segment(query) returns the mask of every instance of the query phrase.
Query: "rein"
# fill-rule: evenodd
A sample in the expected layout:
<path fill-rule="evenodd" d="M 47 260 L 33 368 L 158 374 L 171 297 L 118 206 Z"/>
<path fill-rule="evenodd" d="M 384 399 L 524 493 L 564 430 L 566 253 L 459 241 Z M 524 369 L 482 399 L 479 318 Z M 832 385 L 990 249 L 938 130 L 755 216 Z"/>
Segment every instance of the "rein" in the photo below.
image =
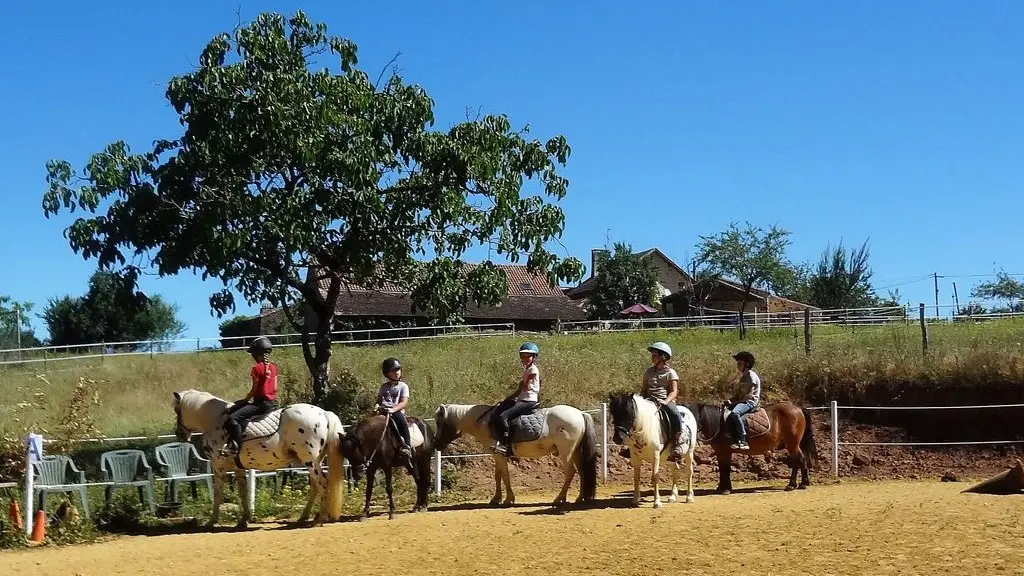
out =
<path fill-rule="evenodd" d="M 389 411 L 386 416 L 386 420 L 384 425 L 381 436 L 376 444 L 374 449 L 371 453 L 370 457 L 366 461 L 367 465 L 372 462 L 376 454 L 382 445 L 383 439 L 387 433 L 391 418 L 391 414 Z"/>

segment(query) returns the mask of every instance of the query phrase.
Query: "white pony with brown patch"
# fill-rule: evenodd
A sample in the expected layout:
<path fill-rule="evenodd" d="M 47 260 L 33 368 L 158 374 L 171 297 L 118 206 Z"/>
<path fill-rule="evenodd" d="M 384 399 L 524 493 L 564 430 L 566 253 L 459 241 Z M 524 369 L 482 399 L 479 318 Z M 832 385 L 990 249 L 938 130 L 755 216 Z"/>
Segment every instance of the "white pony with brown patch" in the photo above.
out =
<path fill-rule="evenodd" d="M 512 447 L 515 458 L 535 459 L 554 454 L 561 460 L 565 476 L 561 491 L 552 504 L 557 505 L 566 502 L 568 489 L 577 471 L 580 475 L 580 491 L 576 503 L 592 501 L 596 494 L 598 453 L 593 417 L 589 414 L 567 404 L 537 409 L 534 413 L 512 420 Z M 435 413 L 436 432 L 435 443 L 437 450 L 442 451 L 453 441 L 464 433 L 471 436 L 486 447 L 494 443 L 488 426 L 489 416 L 493 416 L 493 405 L 442 404 Z M 490 504 L 496 505 L 502 501 L 502 482 L 507 492 L 504 505 L 514 504 L 515 498 L 511 485 L 507 457 L 501 454 L 494 454 L 495 492 Z M 519 435 L 515 427 L 520 418 L 531 419 L 540 429 L 535 435 Z M 516 441 L 517 436 L 531 439 L 524 441 Z"/>
<path fill-rule="evenodd" d="M 698 440 L 696 419 L 690 410 L 680 405 L 676 405 L 682 424 L 683 456 L 679 462 L 669 461 L 671 441 L 662 425 L 659 405 L 636 394 L 619 394 L 609 397 L 609 409 L 614 425 L 613 442 L 618 445 L 627 444 L 630 450 L 631 463 L 634 471 L 634 489 L 633 506 L 640 506 L 640 490 L 641 468 L 644 461 L 652 462 L 652 472 L 651 481 L 654 493 L 654 508 L 660 508 L 662 503 L 658 484 L 661 466 L 666 465 L 672 470 L 672 488 L 669 502 L 677 502 L 680 468 L 684 467 L 687 484 L 686 503 L 694 501 L 693 480 L 694 454 Z"/>
<path fill-rule="evenodd" d="M 245 470 L 272 471 L 299 463 L 308 470 L 310 481 L 309 498 L 298 522 L 303 523 L 308 520 L 314 500 L 319 497 L 319 510 L 313 525 L 320 525 L 325 521 L 336 521 L 341 517 L 344 495 L 345 472 L 341 448 L 342 423 L 334 413 L 309 404 L 297 403 L 256 418 L 247 424 L 237 456 L 219 454 L 227 439 L 225 424 L 231 403 L 206 392 L 195 390 L 186 390 L 173 393 L 173 406 L 176 416 L 176 435 L 179 441 L 187 441 L 192 433 L 202 433 L 205 453 L 210 458 L 213 477 L 213 509 L 208 526 L 213 527 L 219 520 L 219 510 L 223 500 L 223 489 L 229 472 L 234 472 L 242 507 L 238 525 L 243 528 L 251 518 Z M 323 470 L 325 459 L 328 467 Z"/>

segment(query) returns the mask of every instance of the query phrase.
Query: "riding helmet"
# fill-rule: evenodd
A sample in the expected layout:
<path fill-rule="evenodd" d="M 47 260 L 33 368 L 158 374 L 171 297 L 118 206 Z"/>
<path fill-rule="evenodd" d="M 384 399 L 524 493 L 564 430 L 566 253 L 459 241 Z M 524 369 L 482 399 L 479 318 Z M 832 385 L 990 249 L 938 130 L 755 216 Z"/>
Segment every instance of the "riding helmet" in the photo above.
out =
<path fill-rule="evenodd" d="M 394 358 L 388 358 L 383 361 L 381 369 L 382 369 L 382 373 L 386 376 L 391 372 L 397 369 L 401 369 L 401 365 L 398 359 Z"/>
<path fill-rule="evenodd" d="M 734 355 L 733 360 L 745 362 L 749 369 L 753 367 L 755 363 L 755 358 L 753 354 L 748 351 L 741 351 Z"/>
<path fill-rule="evenodd" d="M 258 338 L 249 345 L 248 349 L 248 353 L 269 352 L 272 350 L 272 345 L 269 339 L 265 337 Z"/>
<path fill-rule="evenodd" d="M 646 349 L 651 352 L 656 352 L 662 355 L 666 360 L 671 359 L 672 355 L 672 351 L 670 346 L 666 343 L 658 341 L 654 343 Z"/>
<path fill-rule="evenodd" d="M 519 351 L 521 353 L 527 353 L 531 354 L 535 356 L 539 355 L 539 347 L 535 343 L 529 342 L 525 342 L 520 346 Z"/>

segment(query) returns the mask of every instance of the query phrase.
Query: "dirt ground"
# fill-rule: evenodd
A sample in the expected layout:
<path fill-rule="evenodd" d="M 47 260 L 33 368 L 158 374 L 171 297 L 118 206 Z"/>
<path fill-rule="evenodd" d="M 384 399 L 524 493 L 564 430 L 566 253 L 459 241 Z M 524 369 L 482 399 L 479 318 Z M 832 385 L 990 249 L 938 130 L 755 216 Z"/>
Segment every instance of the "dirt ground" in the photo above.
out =
<path fill-rule="evenodd" d="M 693 504 L 667 503 L 662 510 L 652 510 L 649 492 L 640 509 L 627 508 L 628 494 L 604 487 L 599 504 L 592 509 L 559 511 L 535 504 L 550 494 L 520 494 L 520 504 L 511 509 L 488 509 L 472 504 L 438 506 L 428 513 L 399 515 L 394 522 L 378 515 L 363 523 L 345 522 L 318 528 L 288 529 L 270 523 L 245 532 L 198 533 L 148 537 L 127 537 L 99 544 L 0 553 L 3 574 L 79 576 L 187 574 L 199 570 L 210 575 L 295 573 L 338 574 L 473 574 L 503 574 L 526 570 L 539 574 L 772 574 L 836 575 L 841 574 L 939 574 L 959 567 L 975 574 L 1024 574 L 1024 496 L 987 496 L 959 493 L 968 483 L 911 481 L 860 482 L 813 486 L 810 490 L 787 493 L 750 485 L 727 497 L 706 495 L 703 489 Z"/>

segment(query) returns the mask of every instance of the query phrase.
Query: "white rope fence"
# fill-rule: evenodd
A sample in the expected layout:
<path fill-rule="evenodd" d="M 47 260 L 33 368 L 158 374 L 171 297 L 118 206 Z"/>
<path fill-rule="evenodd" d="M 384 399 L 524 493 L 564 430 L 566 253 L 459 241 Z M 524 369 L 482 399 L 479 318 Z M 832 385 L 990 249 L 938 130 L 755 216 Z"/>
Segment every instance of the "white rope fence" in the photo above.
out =
<path fill-rule="evenodd" d="M 921 447 L 1024 444 L 1024 440 L 952 441 L 946 442 L 844 442 L 840 440 L 839 410 L 866 410 L 943 410 L 1024 408 L 1024 404 L 962 405 L 952 406 L 841 406 L 835 400 L 826 406 L 811 406 L 804 409 L 816 411 L 828 410 L 831 435 L 832 459 L 832 476 L 839 478 L 840 449 L 845 446 L 886 446 Z M 42 444 L 50 442 L 37 435 L 29 435 L 38 438 L 38 446 L 28 441 L 28 455 L 24 485 L 26 528 L 27 533 L 31 533 L 34 501 L 33 494 L 34 475 L 31 470 L 33 459 L 38 459 L 42 454 Z M 600 445 L 601 473 L 602 481 L 608 482 L 608 435 L 609 417 L 607 403 L 602 403 L 600 408 L 585 410 L 588 414 L 600 414 L 601 438 Z M 486 457 L 492 453 L 443 454 L 435 450 L 433 458 L 434 490 L 436 494 L 442 493 L 442 473 L 444 460 Z M 74 443 L 105 443 L 176 439 L 174 434 L 152 436 L 141 435 L 107 438 L 91 438 L 80 440 Z M 248 492 L 250 508 L 255 506 L 256 476 L 273 476 L 280 472 L 291 472 L 304 473 L 306 469 L 290 467 L 265 472 L 247 471 L 249 488 Z M 0 489 L 18 487 L 18 482 L 0 483 Z M 111 482 L 89 482 L 83 486 L 109 486 Z M 169 481 L 175 478 L 154 478 L 154 481 Z M 193 478 L 207 478 L 209 474 L 197 474 Z M 434 418 L 424 418 L 425 422 L 434 422 Z M 202 436 L 198 432 L 193 436 Z"/>

